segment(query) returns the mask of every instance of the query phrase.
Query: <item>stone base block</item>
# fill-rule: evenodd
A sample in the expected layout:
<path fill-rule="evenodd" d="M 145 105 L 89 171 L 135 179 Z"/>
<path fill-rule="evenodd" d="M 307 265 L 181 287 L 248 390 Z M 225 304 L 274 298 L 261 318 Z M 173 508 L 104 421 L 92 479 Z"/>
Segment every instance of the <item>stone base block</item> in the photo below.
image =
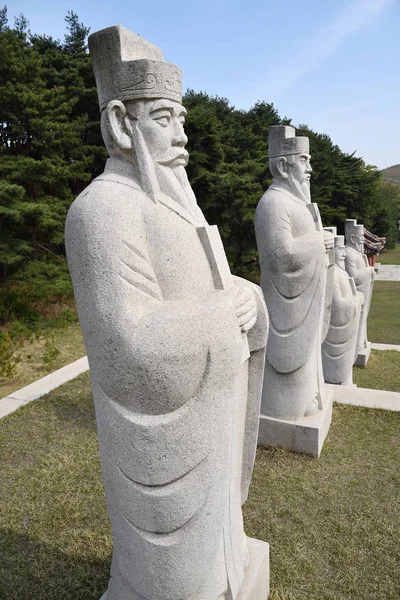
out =
<path fill-rule="evenodd" d="M 360 350 L 354 364 L 358 366 L 365 367 L 366 367 L 371 351 L 372 346 L 371 342 L 367 342 L 367 347 Z"/>
<path fill-rule="evenodd" d="M 249 563 L 245 574 L 245 578 L 241 587 L 237 600 L 267 600 L 269 597 L 269 544 L 259 540 L 251 538 L 247 538 L 247 545 L 249 553 Z"/>
<path fill-rule="evenodd" d="M 262 446 L 276 446 L 315 457 L 319 457 L 321 453 L 324 441 L 329 430 L 332 416 L 332 392 L 331 390 L 324 409 L 320 410 L 308 417 L 303 417 L 295 421 L 287 421 L 273 418 L 261 414 L 260 417 L 258 444 Z"/>
<path fill-rule="evenodd" d="M 249 561 L 244 580 L 241 587 L 239 594 L 236 600 L 268 600 L 269 596 L 269 544 L 259 540 L 251 538 L 247 538 L 247 545 L 249 553 Z M 100 600 L 107 600 L 107 592 L 100 598 Z"/>

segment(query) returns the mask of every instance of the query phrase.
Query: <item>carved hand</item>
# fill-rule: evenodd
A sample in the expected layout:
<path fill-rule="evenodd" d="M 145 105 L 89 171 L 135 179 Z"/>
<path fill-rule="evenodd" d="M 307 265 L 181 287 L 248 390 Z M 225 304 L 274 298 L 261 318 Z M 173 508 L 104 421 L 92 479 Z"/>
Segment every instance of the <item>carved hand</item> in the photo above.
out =
<path fill-rule="evenodd" d="M 231 292 L 233 296 L 232 300 L 236 314 L 239 326 L 242 332 L 247 332 L 255 325 L 257 318 L 257 305 L 255 295 L 252 289 L 246 288 L 235 287 Z"/>

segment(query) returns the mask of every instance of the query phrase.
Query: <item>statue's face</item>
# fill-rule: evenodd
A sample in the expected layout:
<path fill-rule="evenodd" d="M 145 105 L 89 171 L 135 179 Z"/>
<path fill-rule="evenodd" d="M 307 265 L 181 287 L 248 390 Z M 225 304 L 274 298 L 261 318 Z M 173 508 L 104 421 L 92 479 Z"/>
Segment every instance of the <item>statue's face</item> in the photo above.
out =
<path fill-rule="evenodd" d="M 364 251 L 364 236 L 361 232 L 356 234 L 351 234 L 350 239 L 351 242 L 354 247 L 358 252 L 363 253 Z"/>
<path fill-rule="evenodd" d="M 186 111 L 184 107 L 178 102 L 165 99 L 155 99 L 157 100 L 139 101 L 136 112 L 139 128 L 142 134 L 148 150 L 153 160 L 159 164 L 173 168 L 179 166 L 186 166 L 188 162 L 188 152 L 184 149 L 188 140 L 183 127 L 185 121 Z"/>
<path fill-rule="evenodd" d="M 292 161 L 294 162 L 288 163 L 288 183 L 296 195 L 300 192 L 303 197 L 309 202 L 311 201 L 310 184 L 312 169 L 310 162 L 311 156 L 308 154 L 294 154 Z"/>
<path fill-rule="evenodd" d="M 335 262 L 341 269 L 345 270 L 345 261 L 346 253 L 345 246 L 339 245 L 341 246 L 335 246 L 334 253 L 335 251 Z"/>

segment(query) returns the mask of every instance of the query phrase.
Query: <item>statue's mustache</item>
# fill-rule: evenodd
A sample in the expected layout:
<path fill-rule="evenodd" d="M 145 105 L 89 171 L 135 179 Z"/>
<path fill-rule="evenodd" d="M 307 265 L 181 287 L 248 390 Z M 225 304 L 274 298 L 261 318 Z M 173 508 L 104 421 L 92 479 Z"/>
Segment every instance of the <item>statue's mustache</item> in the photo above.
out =
<path fill-rule="evenodd" d="M 160 159 L 156 161 L 162 165 L 169 165 L 180 159 L 185 162 L 184 163 L 186 167 L 189 157 L 188 151 L 181 147 L 173 147 Z"/>

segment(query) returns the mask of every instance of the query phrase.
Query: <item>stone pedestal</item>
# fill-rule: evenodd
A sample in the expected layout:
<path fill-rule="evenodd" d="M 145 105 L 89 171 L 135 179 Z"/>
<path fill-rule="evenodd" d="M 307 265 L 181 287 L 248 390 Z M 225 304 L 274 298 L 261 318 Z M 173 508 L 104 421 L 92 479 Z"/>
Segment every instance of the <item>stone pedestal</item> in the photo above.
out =
<path fill-rule="evenodd" d="M 249 563 L 246 571 L 244 580 L 239 594 L 237 600 L 267 600 L 269 596 L 269 544 L 265 542 L 251 538 L 247 538 L 247 545 L 249 553 Z"/>
<path fill-rule="evenodd" d="M 276 446 L 315 457 L 319 457 L 330 426 L 332 415 L 333 395 L 332 390 L 326 390 L 327 399 L 325 408 L 308 417 L 302 417 L 294 421 L 287 421 L 273 418 L 261 414 L 258 441 L 259 445 L 266 446 Z"/>
<path fill-rule="evenodd" d="M 247 544 L 249 555 L 249 561 L 244 580 L 240 591 L 237 600 L 268 600 L 269 596 L 269 544 L 259 540 L 251 538 L 247 538 Z M 107 600 L 107 592 L 99 599 L 102 600 Z"/>
<path fill-rule="evenodd" d="M 356 360 L 354 364 L 361 367 L 366 367 L 371 351 L 372 344 L 368 340 L 366 348 L 361 348 L 357 356 Z"/>

